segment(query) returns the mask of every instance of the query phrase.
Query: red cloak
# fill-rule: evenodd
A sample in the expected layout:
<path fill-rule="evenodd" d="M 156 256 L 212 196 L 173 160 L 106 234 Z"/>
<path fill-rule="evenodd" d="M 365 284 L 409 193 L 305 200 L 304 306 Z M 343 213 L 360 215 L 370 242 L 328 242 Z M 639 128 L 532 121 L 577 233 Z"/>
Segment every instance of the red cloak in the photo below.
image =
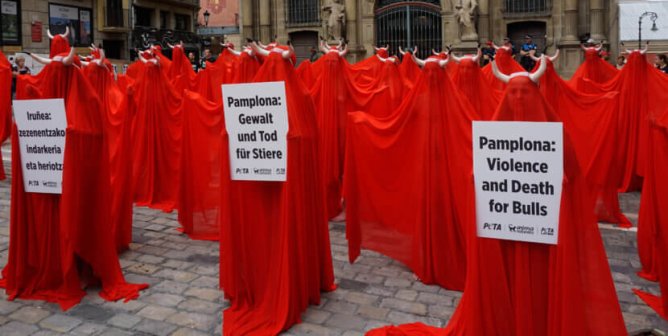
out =
<path fill-rule="evenodd" d="M 17 135 L 14 131 L 12 158 L 12 200 L 10 222 L 10 243 L 8 264 L 3 270 L 2 286 L 6 289 L 9 299 L 19 298 L 44 300 L 59 303 L 62 309 L 67 309 L 78 303 L 85 294 L 81 287 L 81 283 L 93 284 L 100 281 L 102 289 L 99 295 L 107 300 L 130 299 L 137 298 L 141 289 L 146 288 L 145 284 L 136 285 L 125 282 L 119 263 L 114 240 L 109 238 L 113 233 L 111 221 L 109 159 L 104 140 L 104 112 L 99 99 L 86 79 L 78 68 L 53 61 L 35 77 L 25 76 L 18 79 L 17 95 L 18 99 L 64 98 L 67 116 L 67 128 L 62 191 L 62 195 L 31 193 L 25 193 Z"/>
<path fill-rule="evenodd" d="M 373 113 L 354 112 L 349 115 L 345 166 L 344 193 L 347 204 L 347 236 L 349 243 L 349 256 L 351 263 L 359 256 L 361 248 L 367 248 L 387 255 L 404 263 L 425 283 L 435 283 L 450 289 L 462 290 L 466 271 L 464 229 L 462 218 L 462 198 L 457 194 L 472 169 L 471 138 L 471 120 L 477 118 L 467 101 L 459 94 L 446 73 L 436 62 L 429 62 L 402 104 L 396 108 L 386 106 L 391 113 L 384 117 L 378 117 Z"/>
<path fill-rule="evenodd" d="M 619 94 L 615 91 L 600 95 L 588 94 L 575 90 L 564 81 L 555 71 L 552 62 L 548 60 L 546 72 L 540 81 L 540 91 L 553 109 L 561 118 L 570 135 L 583 172 L 597 199 L 595 210 L 599 221 L 617 223 L 622 227 L 632 227 L 631 222 L 622 214 L 618 199 L 617 187 L 624 165 L 617 161 L 617 154 L 619 110 Z M 537 68 L 540 62 L 536 63 Z"/>
<path fill-rule="evenodd" d="M 620 72 L 615 67 L 601 58 L 598 51 L 594 48 L 588 48 L 585 52 L 585 60 L 579 67 L 568 82 L 575 90 L 582 92 L 595 93 L 595 91 L 589 83 L 592 82 L 600 84 L 607 82 L 616 76 Z"/>
<path fill-rule="evenodd" d="M 495 89 L 485 77 L 479 65 L 471 60 L 471 58 L 465 57 L 461 61 L 452 77 L 454 85 L 458 88 L 482 120 L 490 120 L 502 97 L 503 92 Z"/>
<path fill-rule="evenodd" d="M 223 184 L 220 247 L 221 284 L 231 305 L 224 313 L 223 335 L 275 335 L 301 321 L 300 316 L 309 304 L 319 304 L 321 290 L 330 291 L 335 289 L 327 222 L 324 206 L 322 181 L 320 177 L 317 129 L 314 106 L 307 92 L 295 74 L 293 66 L 279 54 L 271 53 L 255 77 L 254 82 L 285 81 L 287 99 L 289 131 L 287 137 L 288 154 L 287 181 L 282 183 L 272 182 L 230 181 L 227 134 L 224 134 L 221 177 Z M 192 103 L 198 103 L 201 108 L 205 107 L 203 102 L 193 98 Z M 221 107 L 210 105 L 206 109 L 218 109 Z"/>
<path fill-rule="evenodd" d="M 662 115 L 651 116 L 650 137 L 648 144 L 649 157 L 646 168 L 640 206 L 638 229 L 638 248 L 643 264 L 643 269 L 654 273 L 642 274 L 645 278 L 651 277 L 660 281 L 661 298 L 646 292 L 635 289 L 633 291 L 662 317 L 668 320 L 668 264 L 666 258 L 668 254 L 668 207 L 668 193 L 666 189 L 668 178 L 665 172 L 668 161 L 668 111 L 664 111 Z M 641 251 L 645 251 L 646 255 L 642 255 Z"/>
<path fill-rule="evenodd" d="M 559 225 L 558 245 L 551 245 L 479 238 L 476 234 L 473 182 L 469 177 L 468 187 L 462 190 L 462 196 L 469 201 L 464 210 L 469 213 L 467 224 L 467 266 L 466 287 L 462 298 L 448 325 L 444 330 L 419 324 L 382 329 L 372 331 L 368 335 L 392 335 L 397 328 L 407 330 L 414 335 L 625 335 L 626 331 L 596 219 L 591 210 L 593 199 L 588 192 L 567 129 L 564 138 L 564 177 Z M 505 96 L 493 119 L 501 121 L 560 121 L 539 92 L 537 87 L 528 77 L 520 76 L 510 80 Z M 524 92 L 521 98 L 514 98 L 507 92 Z"/>
<path fill-rule="evenodd" d="M 170 83 L 165 72 L 157 65 L 150 62 L 142 65 L 132 88 L 134 92 L 133 99 L 129 101 L 130 114 L 134 116 L 132 130 L 133 154 L 132 152 L 133 180 L 135 191 L 135 201 L 138 205 L 147 206 L 165 211 L 172 211 L 176 206 L 178 194 L 182 131 L 182 117 L 180 110 L 181 98 Z"/>
<path fill-rule="evenodd" d="M 7 89 L 11 87 L 12 77 L 11 65 L 0 50 L 0 87 L 4 88 L 0 91 L 0 146 L 10 137 L 11 133 L 12 117 L 11 90 Z M 0 152 L 0 180 L 4 180 L 6 178 L 4 168 L 2 161 L 2 155 Z"/>
<path fill-rule="evenodd" d="M 500 48 L 496 50 L 495 58 L 494 59 L 501 73 L 508 74 L 519 72 L 525 72 L 524 68 L 513 58 L 512 51 L 511 49 Z M 492 72 L 491 63 L 489 63 L 482 68 L 484 76 L 494 89 L 501 90 L 505 90 L 506 84 L 496 78 Z"/>

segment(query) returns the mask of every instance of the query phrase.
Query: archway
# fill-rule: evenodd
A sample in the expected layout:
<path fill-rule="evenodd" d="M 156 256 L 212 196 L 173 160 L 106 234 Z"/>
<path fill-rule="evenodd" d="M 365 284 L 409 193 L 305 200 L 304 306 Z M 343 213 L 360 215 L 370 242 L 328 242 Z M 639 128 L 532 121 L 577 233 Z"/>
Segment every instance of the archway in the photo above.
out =
<path fill-rule="evenodd" d="M 440 50 L 442 46 L 442 28 L 440 0 L 425 0 L 421 1 L 411 0 L 380 0 L 376 2 L 375 15 L 375 28 L 376 46 L 390 45 L 390 54 L 396 54 L 400 45 L 404 48 L 417 46 L 419 50 L 419 57 L 424 58 L 430 55 L 432 49 Z"/>

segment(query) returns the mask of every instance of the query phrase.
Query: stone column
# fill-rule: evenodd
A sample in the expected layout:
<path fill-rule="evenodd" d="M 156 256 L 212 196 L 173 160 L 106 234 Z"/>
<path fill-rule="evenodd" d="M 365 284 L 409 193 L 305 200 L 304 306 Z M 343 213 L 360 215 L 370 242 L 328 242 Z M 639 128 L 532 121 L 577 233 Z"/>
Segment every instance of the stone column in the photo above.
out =
<path fill-rule="evenodd" d="M 480 0 L 479 5 L 479 15 L 477 21 L 477 29 L 479 37 L 479 41 L 485 42 L 491 39 L 490 36 L 490 19 L 489 4 L 489 0 Z"/>
<path fill-rule="evenodd" d="M 604 22 L 605 22 L 604 13 L 604 4 L 603 0 L 590 0 L 590 7 L 591 37 L 596 40 L 601 41 L 606 40 Z"/>
<path fill-rule="evenodd" d="M 248 37 L 253 38 L 255 33 L 253 30 L 253 7 L 252 0 L 241 0 L 241 16 L 242 14 L 241 23 L 241 33 L 245 44 L 245 38 Z"/>
<path fill-rule="evenodd" d="M 578 34 L 578 5 L 577 0 L 564 0 L 564 15 L 562 23 L 563 27 L 562 34 L 562 40 L 564 43 L 569 42 L 575 42 L 579 41 Z"/>
<path fill-rule="evenodd" d="M 259 15 L 260 21 L 260 27 L 259 38 L 262 42 L 266 44 L 270 42 L 273 38 L 272 34 L 271 19 L 271 10 L 270 1 L 266 0 L 262 0 L 264 1 L 260 1 L 259 9 L 259 13 L 254 14 Z"/>

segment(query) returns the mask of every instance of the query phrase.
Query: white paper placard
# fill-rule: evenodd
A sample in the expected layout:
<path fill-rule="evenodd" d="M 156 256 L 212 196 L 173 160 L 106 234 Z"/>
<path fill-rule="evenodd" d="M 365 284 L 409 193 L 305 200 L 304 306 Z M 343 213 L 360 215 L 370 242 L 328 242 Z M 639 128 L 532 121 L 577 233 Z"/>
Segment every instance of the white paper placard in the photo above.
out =
<path fill-rule="evenodd" d="M 226 126 L 229 137 L 229 150 L 232 180 L 265 181 L 286 181 L 287 171 L 287 136 L 288 128 L 287 103 L 284 82 L 264 82 L 262 83 L 234 84 L 222 85 L 223 107 Z"/>
<path fill-rule="evenodd" d="M 563 123 L 533 122 L 477 122 L 473 121 L 473 146 L 477 233 L 480 237 L 550 244 L 557 244 L 559 216 L 563 174 Z"/>
<path fill-rule="evenodd" d="M 62 194 L 62 178 L 65 147 L 65 139 L 67 123 L 64 103 L 64 99 L 41 99 L 37 100 L 15 100 L 13 104 L 15 121 L 17 126 L 25 192 L 58 194 Z"/>

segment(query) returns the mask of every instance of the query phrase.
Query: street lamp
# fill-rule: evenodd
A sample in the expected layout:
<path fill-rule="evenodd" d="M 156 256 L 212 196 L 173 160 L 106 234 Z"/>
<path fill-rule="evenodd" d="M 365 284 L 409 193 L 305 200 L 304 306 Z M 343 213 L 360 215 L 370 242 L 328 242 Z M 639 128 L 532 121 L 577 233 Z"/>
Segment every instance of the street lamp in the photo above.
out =
<path fill-rule="evenodd" d="M 653 24 L 651 30 L 652 31 L 657 31 L 658 29 L 656 25 L 656 21 L 658 17 L 657 13 L 653 12 L 644 12 L 639 18 L 638 25 L 639 23 L 639 30 L 638 45 L 638 49 L 641 49 L 642 25 L 642 19 L 647 16 L 651 19 Z"/>
<path fill-rule="evenodd" d="M 209 18 L 211 14 L 210 14 L 208 10 L 204 10 L 206 11 L 203 14 L 206 28 L 207 27 L 208 27 Z"/>

